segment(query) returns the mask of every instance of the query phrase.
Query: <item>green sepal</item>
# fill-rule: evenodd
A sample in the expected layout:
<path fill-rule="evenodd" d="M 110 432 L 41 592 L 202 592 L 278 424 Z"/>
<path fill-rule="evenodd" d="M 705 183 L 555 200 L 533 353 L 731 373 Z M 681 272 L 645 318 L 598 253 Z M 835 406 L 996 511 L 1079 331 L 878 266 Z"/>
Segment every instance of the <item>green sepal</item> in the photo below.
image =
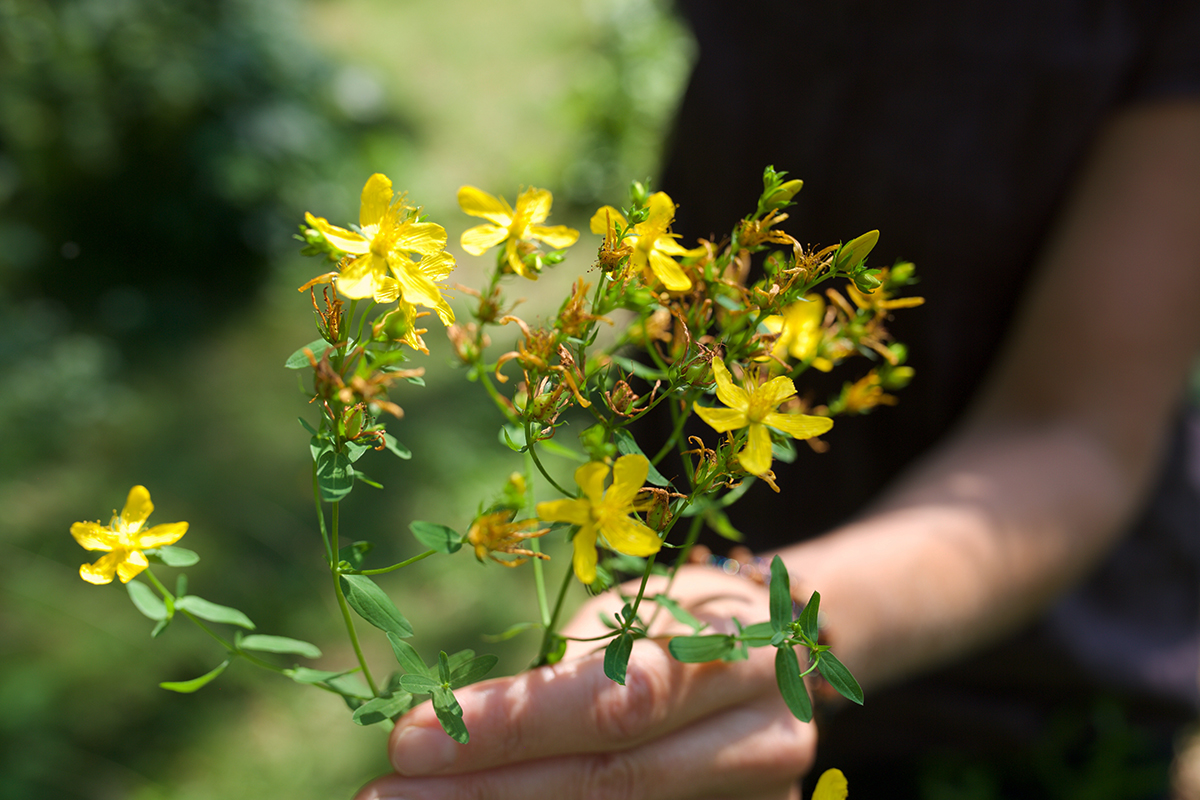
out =
<path fill-rule="evenodd" d="M 407 460 L 412 458 L 412 454 L 411 450 L 401 443 L 391 434 L 384 432 L 383 437 L 385 444 L 385 448 L 401 459 Z"/>
<path fill-rule="evenodd" d="M 159 684 L 160 688 L 180 693 L 190 693 L 195 692 L 215 679 L 227 668 L 230 663 L 230 658 L 226 660 L 207 673 L 199 677 L 187 681 L 175 682 L 163 682 Z"/>
<path fill-rule="evenodd" d="M 523 427 L 513 424 L 504 425 L 500 430 L 500 441 L 512 450 L 519 453 L 524 453 L 527 449 Z"/>
<path fill-rule="evenodd" d="M 469 742 L 469 734 L 462 720 L 463 711 L 450 689 L 439 686 L 432 694 L 432 703 L 435 713 L 445 732 L 458 743 L 463 744 Z"/>
<path fill-rule="evenodd" d="M 633 638 L 627 630 L 613 639 L 605 649 L 604 666 L 604 671 L 607 677 L 621 685 L 625 685 L 625 681 L 628 663 L 632 648 Z"/>
<path fill-rule="evenodd" d="M 451 669 L 449 684 L 452 689 L 460 688 L 483 679 L 499 660 L 497 656 L 489 654 L 473 657 L 465 663 Z"/>
<path fill-rule="evenodd" d="M 774 460 L 789 464 L 794 462 L 797 457 L 797 452 L 792 439 L 787 438 L 783 439 L 772 439 L 771 444 L 772 455 Z"/>
<path fill-rule="evenodd" d="M 811 643 L 816 644 L 819 636 L 819 609 L 820 597 L 819 593 L 814 591 L 801 613 L 798 620 L 803 634 Z"/>
<path fill-rule="evenodd" d="M 649 599 L 668 611 L 675 620 L 692 628 L 694 633 L 697 633 L 708 625 L 699 621 L 691 614 L 666 595 L 659 593 Z"/>
<path fill-rule="evenodd" d="M 354 712 L 352 718 L 353 722 L 361 726 L 368 726 L 388 720 L 394 720 L 410 708 L 412 704 L 412 695 L 407 692 L 398 692 L 389 697 L 376 697 L 359 706 Z"/>
<path fill-rule="evenodd" d="M 702 663 L 725 659 L 735 647 L 735 638 L 724 633 L 714 635 L 688 636 L 677 636 L 672 638 L 668 645 L 669 652 L 676 660 L 686 663 Z"/>
<path fill-rule="evenodd" d="M 864 260 L 874 247 L 879 239 L 879 230 L 873 230 L 859 236 L 840 247 L 837 253 L 834 267 L 835 271 L 847 271 L 851 270 Z"/>
<path fill-rule="evenodd" d="M 427 675 L 412 673 L 400 676 L 400 684 L 401 688 L 408 692 L 415 694 L 430 694 L 436 689 L 444 686 L 441 682 Z"/>
<path fill-rule="evenodd" d="M 799 662 L 792 647 L 780 647 L 776 653 L 775 664 L 776 680 L 784 700 L 792 714 L 802 722 L 809 722 L 812 718 L 812 706 L 803 680 L 800 676 Z"/>
<path fill-rule="evenodd" d="M 169 617 L 167 608 L 160 597 L 147 585 L 139 581 L 131 580 L 126 587 L 131 600 L 139 612 L 148 618 L 155 621 L 166 621 Z"/>
<path fill-rule="evenodd" d="M 780 557 L 776 555 L 772 560 L 770 567 L 771 576 L 769 586 L 770 623 L 773 630 L 777 632 L 785 629 L 793 621 L 792 614 L 792 600 L 790 594 L 790 580 L 787 570 Z"/>
<path fill-rule="evenodd" d="M 564 656 L 568 645 L 568 640 L 557 634 L 552 634 L 552 645 L 545 654 L 542 660 L 543 665 L 552 665 L 560 662 Z"/>
<path fill-rule="evenodd" d="M 775 632 L 769 622 L 763 622 L 751 625 L 744 628 L 741 633 L 743 641 L 750 647 L 760 647 L 770 645 Z"/>
<path fill-rule="evenodd" d="M 321 657 L 321 651 L 316 645 L 300 640 L 280 636 L 255 634 L 241 638 L 237 645 L 242 649 L 274 653 L 299 655 L 303 657 L 313 659 Z"/>
<path fill-rule="evenodd" d="M 302 369 L 311 367 L 311 363 L 305 351 L 306 349 L 310 351 L 315 359 L 319 361 L 325 352 L 331 348 L 330 343 L 323 339 L 318 339 L 298 349 L 292 354 L 287 359 L 284 366 L 288 369 Z"/>
<path fill-rule="evenodd" d="M 614 438 L 618 451 L 623 455 L 639 455 L 646 457 L 644 453 L 632 435 L 624 428 L 614 431 Z M 655 486 L 664 487 L 671 487 L 672 483 L 660 473 L 653 463 L 649 463 L 649 470 L 647 476 L 647 481 Z"/>
<path fill-rule="evenodd" d="M 328 502 L 338 502 L 347 496 L 352 490 L 354 486 L 354 468 L 349 458 L 345 454 L 329 450 L 323 451 L 317 461 L 317 479 L 322 501 Z"/>
<path fill-rule="evenodd" d="M 340 578 L 347 602 L 366 621 L 386 633 L 391 632 L 402 638 L 411 637 L 414 632 L 411 626 L 384 591 L 367 576 L 359 575 L 342 575 Z"/>
<path fill-rule="evenodd" d="M 857 681 L 846 667 L 830 651 L 825 651 L 818 654 L 817 663 L 818 670 L 838 693 L 857 704 L 862 705 L 864 701 L 863 691 Z"/>
<path fill-rule="evenodd" d="M 200 558 L 196 552 L 188 549 L 172 545 L 165 545 L 144 550 L 143 553 L 151 562 L 160 563 L 166 566 L 179 568 L 191 566 L 199 562 Z"/>
<path fill-rule="evenodd" d="M 351 544 L 341 547 L 338 552 L 338 556 L 339 562 L 343 561 L 351 565 L 353 569 L 360 570 L 365 562 L 365 557 L 374 547 L 373 543 L 366 541 L 357 541 Z"/>
<path fill-rule="evenodd" d="M 463 536 L 456 531 L 444 525 L 422 521 L 413 521 L 409 526 L 411 532 L 418 541 L 428 548 L 444 554 L 452 554 L 462 548 Z"/>
<path fill-rule="evenodd" d="M 237 625 L 247 629 L 253 630 L 256 626 L 244 613 L 231 607 L 219 605 L 194 595 L 190 595 L 175 599 L 175 609 L 190 613 L 207 621 L 225 624 Z"/>
<path fill-rule="evenodd" d="M 430 676 L 430 671 L 414 648 L 394 633 L 388 632 L 387 636 L 398 663 L 409 675 Z"/>

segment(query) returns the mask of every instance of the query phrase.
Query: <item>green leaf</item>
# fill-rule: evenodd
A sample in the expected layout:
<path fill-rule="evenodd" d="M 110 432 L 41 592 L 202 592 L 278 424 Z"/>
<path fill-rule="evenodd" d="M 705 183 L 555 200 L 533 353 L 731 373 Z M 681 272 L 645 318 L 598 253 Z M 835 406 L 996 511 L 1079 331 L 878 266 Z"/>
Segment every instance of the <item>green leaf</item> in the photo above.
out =
<path fill-rule="evenodd" d="M 200 558 L 196 552 L 185 548 L 171 545 L 164 545 L 159 547 L 147 549 L 142 552 L 153 562 L 161 563 L 166 566 L 179 568 L 191 566 L 199 562 Z"/>
<path fill-rule="evenodd" d="M 440 524 L 422 521 L 413 521 L 409 527 L 415 538 L 426 547 L 441 553 L 450 554 L 457 552 L 462 546 L 463 537 L 453 529 Z"/>
<path fill-rule="evenodd" d="M 838 251 L 835 262 L 835 270 L 850 270 L 864 260 L 876 244 L 879 238 L 879 230 L 875 230 L 865 233 L 845 244 Z"/>
<path fill-rule="evenodd" d="M 299 349 L 289 356 L 284 365 L 286 369 L 299 369 L 310 368 L 311 364 L 305 350 L 311 351 L 315 359 L 319 361 L 324 353 L 331 348 L 330 343 L 323 339 L 318 339 Z"/>
<path fill-rule="evenodd" d="M 412 455 L 411 450 L 401 443 L 393 436 L 385 432 L 383 435 L 386 449 L 393 453 L 398 457 L 406 460 L 411 459 Z"/>
<path fill-rule="evenodd" d="M 617 429 L 613 434 L 618 451 L 623 455 L 645 455 L 632 435 L 626 429 Z M 650 462 L 647 482 L 660 487 L 671 487 L 672 485 L 657 469 L 654 464 Z"/>
<path fill-rule="evenodd" d="M 442 687 L 441 682 L 427 675 L 410 673 L 400 676 L 400 685 L 405 691 L 417 694 L 427 694 L 431 693 L 436 689 Z"/>
<path fill-rule="evenodd" d="M 753 647 L 760 647 L 769 645 L 775 632 L 769 622 L 764 622 L 748 626 L 742 631 L 742 637 L 748 646 Z"/>
<path fill-rule="evenodd" d="M 356 670 L 349 670 L 337 672 L 312 669 L 304 667 L 297 667 L 283 671 L 283 674 L 298 683 L 307 684 L 329 683 L 331 681 L 347 675 Z"/>
<path fill-rule="evenodd" d="M 355 723 L 362 726 L 367 726 L 394 719 L 407 710 L 412 704 L 412 695 L 406 692 L 401 692 L 388 697 L 375 697 L 357 708 L 352 717 Z"/>
<path fill-rule="evenodd" d="M 430 671 L 414 648 L 394 633 L 389 632 L 387 636 L 398 663 L 409 674 L 421 676 L 430 676 Z"/>
<path fill-rule="evenodd" d="M 352 491 L 354 484 L 354 469 L 350 461 L 345 454 L 327 450 L 321 454 L 317 462 L 317 477 L 322 500 L 326 502 L 337 502 L 345 497 Z"/>
<path fill-rule="evenodd" d="M 269 635 L 251 635 L 242 638 L 239 644 L 239 648 L 263 652 L 294 654 L 307 658 L 315 659 L 321 657 L 321 650 L 316 646 L 307 642 L 286 637 Z"/>
<path fill-rule="evenodd" d="M 513 625 L 502 632 L 497 634 L 484 634 L 480 637 L 486 642 L 491 643 L 495 643 L 508 640 L 528 630 L 542 627 L 539 623 L 533 622 L 521 622 Z"/>
<path fill-rule="evenodd" d="M 163 682 L 159 684 L 160 688 L 180 693 L 191 693 L 196 691 L 209 683 L 219 676 L 227 667 L 230 662 L 230 658 L 226 660 L 209 672 L 201 676 L 188 681 L 176 682 Z"/>
<path fill-rule="evenodd" d="M 310 438 L 310 454 L 314 462 L 319 462 L 324 453 L 333 452 L 333 443 L 328 437 L 315 435 Z"/>
<path fill-rule="evenodd" d="M 791 439 L 772 440 L 771 445 L 772 455 L 775 460 L 785 463 L 793 463 L 797 457 L 797 452 Z"/>
<path fill-rule="evenodd" d="M 171 621 L 168 617 L 167 619 L 160 620 L 152 630 L 150 634 L 152 638 L 158 638 L 167 628 Z"/>
<path fill-rule="evenodd" d="M 651 383 L 655 381 L 664 380 L 668 377 L 666 374 L 652 367 L 632 359 L 626 357 L 613 355 L 611 360 L 625 371 Z"/>
<path fill-rule="evenodd" d="M 861 706 L 864 701 L 863 691 L 857 681 L 846 667 L 828 650 L 817 654 L 817 667 L 820 672 L 830 684 L 844 697 Z"/>
<path fill-rule="evenodd" d="M 462 720 L 463 711 L 450 689 L 439 688 L 432 694 L 432 703 L 435 712 L 445 732 L 453 739 L 461 744 L 469 742 L 469 734 Z"/>
<path fill-rule="evenodd" d="M 362 701 L 370 700 L 374 695 L 361 678 L 356 674 L 359 670 L 355 669 L 332 678 L 325 682 L 329 687 L 342 694 L 344 698 L 355 698 Z M 357 708 L 358 704 L 349 704 L 352 710 Z"/>
<path fill-rule="evenodd" d="M 793 715 L 802 722 L 809 722 L 812 718 L 812 706 L 803 680 L 800 676 L 798 659 L 792 647 L 780 647 L 776 653 L 775 664 L 776 680 L 783 698 Z"/>
<path fill-rule="evenodd" d="M 668 645 L 668 650 L 676 660 L 686 663 L 702 663 L 724 659 L 734 649 L 735 641 L 732 636 L 723 634 L 715 635 L 689 636 L 677 636 L 671 639 Z"/>
<path fill-rule="evenodd" d="M 772 560 L 770 567 L 771 575 L 769 586 L 770 623 L 774 631 L 778 632 L 790 625 L 793 620 L 792 613 L 792 600 L 790 594 L 790 580 L 787 570 L 780 557 L 776 555 Z"/>
<path fill-rule="evenodd" d="M 450 682 L 450 676 L 451 670 L 449 664 L 449 659 L 445 651 L 440 651 L 438 662 L 438 676 L 442 684 L 448 685 Z"/>
<path fill-rule="evenodd" d="M 125 585 L 131 600 L 140 613 L 152 620 L 159 621 L 165 621 L 168 617 L 168 611 L 161 598 L 147 585 L 139 581 L 132 580 Z"/>
<path fill-rule="evenodd" d="M 179 573 L 176 578 L 175 595 L 177 597 L 181 597 L 187 595 L 188 581 L 186 573 Z"/>
<path fill-rule="evenodd" d="M 654 602 L 669 612 L 675 620 L 692 628 L 697 633 L 707 625 L 699 621 L 691 614 L 666 595 L 659 593 L 650 598 Z"/>
<path fill-rule="evenodd" d="M 207 621 L 225 624 L 237 625 L 252 630 L 256 627 L 243 612 L 233 608 L 216 604 L 194 595 L 190 595 L 175 599 L 175 609 L 188 612 Z"/>
<path fill-rule="evenodd" d="M 810 642 L 814 644 L 817 643 L 819 635 L 819 609 L 820 597 L 819 593 L 814 591 L 799 617 L 801 629 Z"/>
<path fill-rule="evenodd" d="M 345 442 L 346 454 L 351 463 L 357 462 L 365 453 L 373 449 L 372 447 L 352 441 Z"/>
<path fill-rule="evenodd" d="M 521 453 L 525 452 L 527 448 L 525 436 L 523 427 L 513 424 L 504 425 L 500 430 L 500 441 L 512 450 Z"/>
<path fill-rule="evenodd" d="M 451 674 L 457 669 L 464 665 L 475 657 L 475 651 L 468 648 L 449 655 L 447 659 L 447 668 Z"/>
<path fill-rule="evenodd" d="M 471 659 L 462 665 L 451 670 L 450 685 L 452 689 L 460 688 L 483 679 L 499 660 L 496 655 L 486 654 Z"/>
<path fill-rule="evenodd" d="M 552 634 L 551 645 L 548 649 L 544 657 L 544 664 L 549 665 L 559 663 L 565 655 L 568 643 L 567 639 L 557 634 Z"/>
<path fill-rule="evenodd" d="M 365 557 L 373 548 L 373 543 L 366 541 L 357 541 L 350 545 L 345 546 L 339 549 L 338 554 L 339 561 L 344 561 L 348 563 L 355 569 L 361 569 L 365 561 Z"/>
<path fill-rule="evenodd" d="M 739 530 L 735 528 L 725 512 L 717 508 L 710 508 L 705 511 L 704 516 L 706 522 L 710 528 L 724 538 L 736 542 L 743 542 L 744 536 Z"/>
<path fill-rule="evenodd" d="M 588 457 L 559 443 L 552 439 L 544 439 L 539 442 L 539 446 L 545 451 L 552 454 L 578 462 L 585 463 L 589 461 Z"/>
<path fill-rule="evenodd" d="M 341 581 L 347 602 L 363 619 L 386 633 L 391 632 L 402 638 L 411 637 L 414 632 L 411 626 L 384 591 L 367 576 L 359 575 L 341 575 Z"/>
<path fill-rule="evenodd" d="M 604 671 L 607 677 L 620 685 L 624 685 L 628 663 L 631 653 L 633 639 L 631 635 L 626 631 L 613 639 L 605 649 L 604 666 Z"/>
<path fill-rule="evenodd" d="M 318 434 L 317 430 L 312 427 L 304 418 L 298 416 L 298 420 L 304 429 L 314 437 L 316 437 Z"/>

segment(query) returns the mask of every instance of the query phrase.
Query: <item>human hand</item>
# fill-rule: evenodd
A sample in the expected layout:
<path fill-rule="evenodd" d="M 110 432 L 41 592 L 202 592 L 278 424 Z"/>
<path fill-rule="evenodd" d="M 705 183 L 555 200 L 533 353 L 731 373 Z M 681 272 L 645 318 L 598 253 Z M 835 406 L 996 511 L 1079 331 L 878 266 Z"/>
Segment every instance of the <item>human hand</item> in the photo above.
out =
<path fill-rule="evenodd" d="M 484 682 L 456 691 L 472 741 L 460 746 L 444 734 L 429 704 L 416 708 L 397 723 L 388 748 L 397 774 L 378 779 L 363 789 L 355 800 L 434 800 L 532 798 L 643 798 L 653 800 L 720 798 L 798 799 L 796 779 L 812 766 L 816 741 L 815 727 L 795 720 L 782 699 L 775 682 L 773 648 L 752 648 L 748 661 L 682 664 L 668 655 L 665 637 L 635 641 L 623 687 L 603 675 L 603 652 L 590 642 L 572 642 L 564 661 L 516 676 Z M 748 624 L 770 618 L 766 588 L 707 567 L 690 566 L 680 569 L 670 595 L 717 632 L 733 632 L 732 616 Z M 598 615 L 616 613 L 622 602 L 611 593 L 589 600 L 564 630 L 565 635 L 584 639 L 605 632 Z M 662 612 L 651 633 L 657 637 L 673 630 L 670 616 Z M 647 597 L 664 587 L 662 580 L 648 586 Z M 643 619 L 653 612 L 643 604 Z"/>

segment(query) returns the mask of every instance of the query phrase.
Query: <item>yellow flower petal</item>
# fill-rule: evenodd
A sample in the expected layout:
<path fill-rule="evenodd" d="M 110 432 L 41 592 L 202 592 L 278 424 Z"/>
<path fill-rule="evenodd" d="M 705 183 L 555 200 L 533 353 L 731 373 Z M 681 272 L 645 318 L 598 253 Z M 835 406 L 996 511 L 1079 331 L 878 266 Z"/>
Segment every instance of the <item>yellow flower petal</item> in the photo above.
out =
<path fill-rule="evenodd" d="M 833 427 L 833 420 L 827 417 L 799 414 L 790 414 L 772 413 L 763 418 L 763 423 L 779 430 L 797 439 L 806 439 L 826 433 Z"/>
<path fill-rule="evenodd" d="M 520 257 L 517 250 L 518 240 L 511 237 L 507 240 L 505 254 L 506 262 L 513 273 L 533 281 L 537 281 L 538 277 L 537 272 L 531 272 L 525 263 Z"/>
<path fill-rule="evenodd" d="M 779 376 L 754 389 L 751 401 L 753 405 L 768 409 L 773 409 L 783 402 L 796 394 L 794 382 L 786 376 Z"/>
<path fill-rule="evenodd" d="M 443 250 L 431 255 L 423 257 L 417 267 L 420 272 L 432 281 L 439 281 L 444 279 L 457 267 L 453 256 Z"/>
<path fill-rule="evenodd" d="M 460 239 L 460 243 L 463 249 L 470 254 L 478 256 L 482 254 L 492 247 L 504 241 L 510 235 L 507 227 L 486 224 L 473 227 L 463 232 Z"/>
<path fill-rule="evenodd" d="M 458 192 L 457 197 L 461 210 L 470 215 L 485 218 L 497 225 L 507 229 L 512 221 L 512 210 L 506 202 L 472 186 L 462 186 Z"/>
<path fill-rule="evenodd" d="M 116 533 L 109 528 L 94 522 L 76 522 L 71 527 L 70 532 L 80 546 L 87 550 L 94 551 L 110 551 L 118 546 L 118 538 Z"/>
<path fill-rule="evenodd" d="M 752 423 L 749 427 L 749 434 L 746 446 L 737 456 L 738 461 L 747 472 L 754 475 L 761 475 L 769 470 L 772 462 L 772 456 L 769 432 L 764 424 Z"/>
<path fill-rule="evenodd" d="M 140 550 L 133 550 L 128 552 L 127 557 L 117 565 L 116 569 L 117 575 L 122 583 L 126 583 L 148 567 L 148 561 L 144 555 Z"/>
<path fill-rule="evenodd" d="M 578 240 L 579 232 L 564 225 L 551 226 L 531 225 L 530 230 L 530 238 L 537 239 L 556 249 L 560 249 L 572 246 Z"/>
<path fill-rule="evenodd" d="M 388 214 L 393 196 L 392 182 L 384 175 L 377 173 L 370 176 L 364 186 L 361 196 L 359 226 L 364 227 L 377 224 Z"/>
<path fill-rule="evenodd" d="M 670 291 L 685 291 L 691 288 L 692 282 L 683 271 L 678 262 L 662 254 L 657 248 L 649 252 L 648 256 L 651 269 L 655 276 L 663 283 L 664 287 Z"/>
<path fill-rule="evenodd" d="M 665 255 L 676 256 L 688 256 L 703 253 L 703 248 L 699 249 L 699 253 L 695 250 L 689 250 L 678 244 L 674 236 L 670 235 L 662 235 L 657 238 L 654 245 L 655 250 Z"/>
<path fill-rule="evenodd" d="M 535 189 L 531 187 L 523 192 L 517 200 L 517 208 L 515 216 L 521 216 L 527 226 L 543 222 L 549 215 L 552 204 L 552 194 L 548 190 L 540 189 Z"/>
<path fill-rule="evenodd" d="M 399 226 L 395 233 L 395 238 L 391 245 L 391 251 L 390 255 L 399 252 L 416 253 L 425 256 L 434 255 L 444 250 L 447 240 L 447 234 L 442 226 L 434 223 L 405 222 Z"/>
<path fill-rule="evenodd" d="M 661 233 L 665 232 L 673 220 L 676 212 L 676 205 L 666 193 L 660 191 L 651 195 L 648 202 L 648 215 L 646 221 L 638 225 L 639 233 L 643 232 L 641 227 L 645 225 L 647 230 L 653 229 Z"/>
<path fill-rule="evenodd" d="M 370 242 L 360 234 L 333 225 L 323 218 L 316 217 L 310 213 L 305 213 L 306 220 L 309 225 L 320 232 L 333 246 L 346 253 L 354 255 L 361 255 L 367 253 L 370 248 Z"/>
<path fill-rule="evenodd" d="M 721 358 L 713 358 L 711 363 L 716 383 L 716 392 L 718 399 L 728 407 L 744 412 L 748 411 L 750 404 L 750 397 L 746 390 L 734 384 L 731 375 Z"/>
<path fill-rule="evenodd" d="M 572 540 L 573 548 L 573 557 L 572 562 L 575 575 L 582 583 L 590 585 L 596 579 L 596 572 L 597 556 L 595 547 L 596 537 L 596 531 L 594 525 L 587 525 L 580 530 Z"/>
<path fill-rule="evenodd" d="M 384 304 L 396 301 L 400 296 L 400 287 L 399 282 L 394 278 L 389 276 L 376 280 L 374 284 L 373 299 L 378 303 Z"/>
<path fill-rule="evenodd" d="M 848 796 L 848 783 L 843 773 L 835 768 L 826 770 L 821 776 L 814 790 L 811 800 L 845 800 Z"/>
<path fill-rule="evenodd" d="M 598 209 L 590 219 L 589 230 L 594 234 L 598 234 L 602 235 L 606 234 L 610 226 L 616 228 L 622 228 L 626 226 L 626 221 L 622 214 L 615 208 L 609 205 L 605 205 Z"/>
<path fill-rule="evenodd" d="M 153 505 L 148 491 L 144 486 L 138 485 L 131 488 L 121 515 L 121 521 L 125 531 L 130 532 L 137 531 L 142 526 L 153 510 Z"/>
<path fill-rule="evenodd" d="M 706 407 L 695 403 L 692 408 L 700 418 L 718 432 L 722 433 L 742 428 L 749 424 L 747 416 L 743 411 L 727 408 Z"/>
<path fill-rule="evenodd" d="M 602 504 L 604 494 L 604 481 L 608 474 L 610 468 L 602 462 L 594 461 L 580 466 L 574 473 L 574 479 L 583 491 L 585 496 L 593 506 Z"/>
<path fill-rule="evenodd" d="M 659 551 L 662 543 L 656 533 L 646 525 L 628 515 L 609 520 L 601 530 L 604 539 L 612 549 L 625 554 L 636 556 L 648 556 Z"/>
<path fill-rule="evenodd" d="M 386 275 L 387 262 L 372 254 L 368 253 L 342 266 L 341 270 L 336 279 L 336 287 L 339 293 L 350 299 L 360 299 L 374 297 L 376 284 L 380 278 Z"/>
<path fill-rule="evenodd" d="M 609 507 L 623 509 L 631 507 L 635 496 L 645 483 L 649 469 L 649 461 L 644 455 L 628 454 L 616 459 L 613 468 L 613 482 L 604 499 L 604 504 Z"/>
<path fill-rule="evenodd" d="M 141 533 L 137 540 L 137 546 L 142 549 L 151 548 L 174 544 L 188 531 L 188 522 L 172 523 L 157 525 Z"/>
<path fill-rule="evenodd" d="M 94 563 L 81 565 L 79 570 L 81 578 L 90 583 L 97 585 L 102 585 L 110 583 L 127 554 L 124 549 L 110 552 Z"/>
<path fill-rule="evenodd" d="M 432 281 L 417 270 L 417 265 L 406 259 L 396 259 L 393 265 L 393 273 L 399 282 L 401 294 L 406 303 L 422 305 L 435 310 L 443 324 L 450 324 L 454 319 L 454 315 L 448 304 L 442 297 L 438 288 Z"/>
<path fill-rule="evenodd" d="M 536 509 L 538 518 L 548 522 L 566 522 L 582 526 L 588 524 L 591 520 L 591 505 L 588 500 L 581 498 L 577 499 L 565 499 L 538 503 Z"/>

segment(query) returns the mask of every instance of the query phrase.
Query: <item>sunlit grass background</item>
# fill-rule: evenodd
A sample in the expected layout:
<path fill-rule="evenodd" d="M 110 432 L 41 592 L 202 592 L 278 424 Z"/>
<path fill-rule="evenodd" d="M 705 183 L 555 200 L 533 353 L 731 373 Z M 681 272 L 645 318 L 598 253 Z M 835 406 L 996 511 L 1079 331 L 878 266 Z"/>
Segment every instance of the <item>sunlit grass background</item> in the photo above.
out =
<path fill-rule="evenodd" d="M 465 182 L 513 199 L 523 184 L 555 192 L 554 221 L 582 228 L 597 202 L 622 203 L 625 182 L 653 174 L 691 55 L 689 40 L 657 0 L 481 3 L 476 0 L 233 0 L 185 2 L 79 0 L 54 4 L 20 0 L 0 8 L 0 137 L 0 411 L 5 424 L 0 486 L 0 798 L 347 798 L 364 780 L 387 769 L 382 728 L 358 728 L 339 699 L 239 665 L 196 695 L 174 695 L 155 684 L 197 676 L 221 661 L 217 646 L 184 623 L 154 641 L 120 585 L 93 588 L 78 579 L 78 564 L 91 559 L 66 532 L 76 519 L 106 519 L 135 482 L 148 485 L 157 508 L 150 522 L 190 521 L 184 545 L 201 552 L 202 563 L 187 570 L 193 593 L 244 609 L 264 632 L 316 640 L 326 652 L 316 667 L 345 668 L 351 661 L 333 602 L 312 511 L 307 438 L 296 417 L 316 418 L 283 360 L 314 336 L 310 301 L 295 288 L 327 266 L 298 256 L 291 236 L 306 209 L 342 224 L 357 220 L 358 192 L 369 173 L 383 171 L 450 234 L 461 284 L 478 284 L 484 265 L 457 248 L 458 234 L 475 221 L 458 212 L 454 192 Z M 347 502 L 342 527 L 348 538 L 373 540 L 380 565 L 418 552 L 407 522 L 425 518 L 464 530 L 479 504 L 495 495 L 521 460 L 498 442 L 499 415 L 452 364 L 439 325 L 432 323 L 426 388 L 403 386 L 392 394 L 407 416 L 388 428 L 415 452 L 410 462 L 379 455 L 359 463 L 386 491 L 359 486 Z M 427 655 L 465 647 L 499 653 L 508 672 L 528 662 L 534 637 L 489 646 L 479 638 L 537 614 L 529 574 L 479 565 L 466 551 L 381 580 L 419 631 L 413 643 Z M 585 233 L 572 260 L 538 282 L 514 288 L 528 317 L 551 312 L 574 277 L 589 268 L 596 239 Z M 367 633 L 369 656 L 386 673 L 386 642 Z"/>

